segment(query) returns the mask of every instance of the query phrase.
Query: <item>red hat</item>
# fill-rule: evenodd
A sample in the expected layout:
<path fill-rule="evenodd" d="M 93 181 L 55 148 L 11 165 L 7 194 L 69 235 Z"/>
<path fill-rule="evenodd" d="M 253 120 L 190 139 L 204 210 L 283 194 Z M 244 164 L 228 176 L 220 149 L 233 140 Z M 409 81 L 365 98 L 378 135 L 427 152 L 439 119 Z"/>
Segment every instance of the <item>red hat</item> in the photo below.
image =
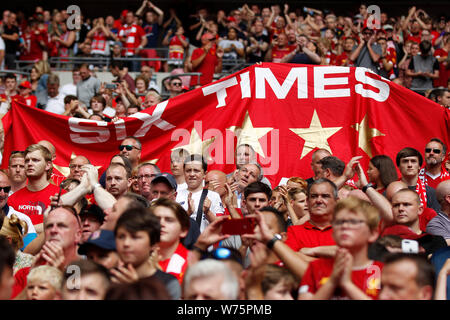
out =
<path fill-rule="evenodd" d="M 232 16 L 229 16 L 227 19 L 227 21 L 232 22 L 234 21 L 235 23 L 236 19 Z"/>
<path fill-rule="evenodd" d="M 129 11 L 125 9 L 125 10 L 122 11 L 121 14 L 122 17 L 126 17 L 126 16 L 128 12 Z"/>
<path fill-rule="evenodd" d="M 24 82 L 20 83 L 19 87 L 27 88 L 28 89 L 32 89 L 31 83 L 28 81 L 22 81 Z"/>
<path fill-rule="evenodd" d="M 189 87 L 185 86 L 182 86 L 182 90 L 189 91 Z"/>

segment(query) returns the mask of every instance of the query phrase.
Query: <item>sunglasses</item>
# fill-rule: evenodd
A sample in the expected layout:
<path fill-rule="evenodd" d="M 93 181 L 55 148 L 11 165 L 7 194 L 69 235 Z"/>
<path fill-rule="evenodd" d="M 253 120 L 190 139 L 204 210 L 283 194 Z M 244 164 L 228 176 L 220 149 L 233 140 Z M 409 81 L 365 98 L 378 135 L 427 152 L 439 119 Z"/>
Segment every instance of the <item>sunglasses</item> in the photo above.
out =
<path fill-rule="evenodd" d="M 432 152 L 436 154 L 440 154 L 441 152 L 441 150 L 439 149 L 426 148 L 425 151 L 426 153 L 430 153 Z"/>
<path fill-rule="evenodd" d="M 0 191 L 2 191 L 3 189 L 4 193 L 9 193 L 11 189 L 11 186 L 7 186 L 3 187 L 0 187 Z"/>
<path fill-rule="evenodd" d="M 121 145 L 118 147 L 120 151 L 123 151 L 125 148 L 127 151 L 131 151 L 134 148 L 138 150 L 142 150 L 136 147 L 131 145 Z"/>
<path fill-rule="evenodd" d="M 172 83 L 172 85 L 176 86 L 180 86 L 183 84 L 180 82 L 175 82 L 177 83 Z"/>

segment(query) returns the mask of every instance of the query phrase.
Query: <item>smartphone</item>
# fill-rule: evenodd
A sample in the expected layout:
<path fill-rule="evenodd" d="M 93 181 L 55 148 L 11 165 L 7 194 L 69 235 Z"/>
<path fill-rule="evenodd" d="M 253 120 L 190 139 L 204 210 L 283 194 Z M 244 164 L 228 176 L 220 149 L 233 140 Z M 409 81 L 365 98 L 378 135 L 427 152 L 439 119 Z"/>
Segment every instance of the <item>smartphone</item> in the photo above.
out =
<path fill-rule="evenodd" d="M 419 245 L 417 241 L 415 240 L 402 239 L 402 252 L 407 253 L 418 253 L 419 251 Z"/>
<path fill-rule="evenodd" d="M 254 229 L 256 225 L 256 218 L 252 217 L 246 217 L 248 218 L 238 219 L 229 219 L 225 221 L 222 225 L 222 233 L 225 234 L 233 235 L 252 234 L 254 233 Z"/>
<path fill-rule="evenodd" d="M 60 184 L 59 188 L 59 192 L 57 198 L 57 202 L 56 200 L 57 205 L 56 207 L 54 206 L 51 207 L 52 210 L 56 208 L 58 206 L 60 199 L 62 191 L 62 184 Z"/>
<path fill-rule="evenodd" d="M 107 83 L 106 85 L 105 83 L 105 88 L 108 89 L 115 89 L 117 88 L 117 84 L 111 83 L 112 84 Z"/>

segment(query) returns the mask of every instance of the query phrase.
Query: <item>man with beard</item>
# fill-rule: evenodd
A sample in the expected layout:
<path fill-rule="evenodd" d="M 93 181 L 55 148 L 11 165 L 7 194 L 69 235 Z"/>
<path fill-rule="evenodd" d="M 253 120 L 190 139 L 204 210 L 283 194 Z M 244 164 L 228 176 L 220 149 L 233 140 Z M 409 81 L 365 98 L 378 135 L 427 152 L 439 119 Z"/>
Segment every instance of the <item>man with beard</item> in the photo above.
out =
<path fill-rule="evenodd" d="M 446 170 L 442 168 L 442 163 L 444 160 L 447 149 L 444 143 L 440 139 L 436 138 L 432 138 L 427 144 L 425 148 L 425 167 L 420 170 L 419 176 L 424 183 L 432 188 L 436 189 L 440 182 L 450 179 L 450 174 Z"/>
<path fill-rule="evenodd" d="M 34 144 L 27 147 L 25 151 L 25 163 L 26 175 L 28 179 L 28 184 L 23 188 L 14 193 L 8 200 L 8 204 L 16 210 L 24 213 L 29 216 L 35 227 L 38 233 L 42 232 L 43 222 L 44 219 L 43 214 L 48 206 L 50 205 L 50 196 L 52 196 L 59 192 L 59 188 L 56 186 L 50 183 L 47 177 L 47 172 L 51 169 L 52 161 L 52 156 L 48 149 L 38 144 Z"/>

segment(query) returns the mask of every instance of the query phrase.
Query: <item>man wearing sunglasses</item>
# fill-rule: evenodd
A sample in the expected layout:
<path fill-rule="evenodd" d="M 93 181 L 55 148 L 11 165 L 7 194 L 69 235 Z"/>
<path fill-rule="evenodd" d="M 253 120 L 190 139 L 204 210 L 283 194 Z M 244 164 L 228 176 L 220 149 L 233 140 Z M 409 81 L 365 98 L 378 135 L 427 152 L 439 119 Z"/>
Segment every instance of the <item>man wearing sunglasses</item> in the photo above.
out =
<path fill-rule="evenodd" d="M 170 95 L 169 98 L 172 98 L 179 95 L 183 93 L 183 84 L 181 78 L 177 77 L 172 77 L 169 84 L 169 91 Z"/>
<path fill-rule="evenodd" d="M 424 184 L 436 189 L 439 183 L 446 180 L 450 179 L 450 175 L 447 171 L 442 168 L 442 163 L 444 160 L 447 149 L 444 143 L 440 139 L 436 138 L 432 138 L 427 144 L 425 148 L 425 167 L 421 169 L 419 174 L 421 179 L 426 183 Z"/>
<path fill-rule="evenodd" d="M 138 166 L 141 157 L 141 153 L 142 145 L 138 138 L 130 136 L 124 139 L 119 147 L 120 154 L 126 157 L 130 160 L 133 169 Z"/>
<path fill-rule="evenodd" d="M 355 66 L 360 67 L 365 67 L 369 69 L 378 74 L 378 62 L 382 54 L 382 50 L 380 45 L 376 43 L 375 39 L 374 30 L 373 30 L 366 26 L 362 31 L 362 34 L 359 35 L 359 44 L 350 55 L 350 60 L 355 62 Z"/>

